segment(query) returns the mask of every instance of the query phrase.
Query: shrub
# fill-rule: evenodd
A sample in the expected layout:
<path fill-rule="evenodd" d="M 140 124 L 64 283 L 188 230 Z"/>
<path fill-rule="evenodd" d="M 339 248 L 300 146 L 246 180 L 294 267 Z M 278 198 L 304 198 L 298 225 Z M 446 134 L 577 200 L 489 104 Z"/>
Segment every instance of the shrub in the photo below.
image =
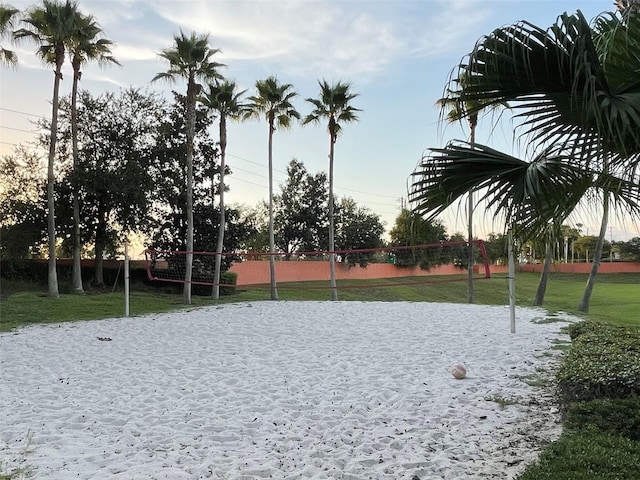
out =
<path fill-rule="evenodd" d="M 557 374 L 557 378 L 561 402 L 567 405 L 571 402 L 621 398 L 640 395 L 640 331 L 637 327 L 623 326 L 586 322 L 569 329 L 574 343 Z"/>
<path fill-rule="evenodd" d="M 236 291 L 237 274 L 234 272 L 226 271 L 221 273 L 220 283 L 222 284 L 219 291 L 221 296 L 234 294 Z M 192 284 L 192 294 L 200 296 L 212 296 L 212 285 Z M 174 285 L 179 285 L 182 289 L 182 284 L 178 284 L 174 283 Z"/>
<path fill-rule="evenodd" d="M 640 441 L 640 397 L 635 396 L 626 399 L 604 400 L 596 400 L 588 402 L 578 402 L 570 405 L 566 415 L 565 424 L 568 428 L 578 429 L 589 426 L 596 427 L 599 431 L 620 435 L 631 440 Z"/>
<path fill-rule="evenodd" d="M 558 441 L 550 445 L 541 455 L 538 462 L 527 468 L 526 472 L 519 476 L 517 480 L 612 480 L 635 479 L 640 478 L 640 443 L 620 436 L 598 431 L 594 426 L 577 430 L 565 432 Z"/>

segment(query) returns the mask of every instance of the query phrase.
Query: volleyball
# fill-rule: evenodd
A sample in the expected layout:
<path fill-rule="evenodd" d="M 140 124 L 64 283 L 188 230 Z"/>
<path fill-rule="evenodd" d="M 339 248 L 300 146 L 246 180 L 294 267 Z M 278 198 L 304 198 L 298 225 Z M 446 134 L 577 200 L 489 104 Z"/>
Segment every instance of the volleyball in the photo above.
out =
<path fill-rule="evenodd" d="M 466 377 L 466 373 L 467 373 L 465 366 L 461 364 L 457 364 L 452 367 L 451 367 L 450 371 L 453 377 L 458 380 L 463 379 Z"/>

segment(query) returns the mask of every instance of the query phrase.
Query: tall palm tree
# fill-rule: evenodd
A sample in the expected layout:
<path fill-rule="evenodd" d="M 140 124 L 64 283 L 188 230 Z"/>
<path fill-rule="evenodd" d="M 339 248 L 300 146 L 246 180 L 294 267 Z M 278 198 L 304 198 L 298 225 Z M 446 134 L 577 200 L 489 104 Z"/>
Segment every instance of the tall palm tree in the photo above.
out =
<path fill-rule="evenodd" d="M 177 78 L 184 78 L 187 82 L 186 109 L 187 107 L 186 120 L 187 130 L 186 135 L 187 195 L 187 234 L 185 266 L 185 281 L 183 293 L 183 303 L 191 305 L 191 285 L 193 262 L 194 229 L 193 216 L 193 146 L 195 134 L 195 110 L 197 97 L 201 90 L 201 86 L 196 80 L 209 81 L 223 78 L 217 69 L 225 65 L 212 60 L 213 56 L 221 50 L 209 47 L 209 35 L 197 35 L 193 32 L 187 37 L 181 30 L 179 35 L 174 36 L 175 43 L 173 47 L 160 51 L 159 56 L 169 62 L 170 66 L 169 70 L 157 74 L 151 81 L 164 80 L 174 83 Z"/>
<path fill-rule="evenodd" d="M 274 75 L 262 80 L 257 80 L 256 85 L 257 95 L 248 98 L 249 103 L 246 118 L 256 118 L 263 114 L 268 124 L 268 151 L 269 215 L 269 235 L 270 269 L 271 300 L 278 300 L 275 270 L 275 244 L 273 202 L 273 135 L 277 128 L 284 129 L 290 128 L 292 119 L 300 119 L 300 115 L 291 102 L 297 95 L 291 84 L 281 84 Z"/>
<path fill-rule="evenodd" d="M 78 138 L 77 97 L 78 85 L 82 74 L 81 69 L 82 65 L 90 61 L 96 61 L 101 65 L 111 63 L 121 65 L 111 54 L 112 41 L 98 37 L 103 32 L 92 15 L 81 15 L 78 20 L 77 30 L 67 46 L 73 70 L 73 78 L 71 100 L 71 124 L 72 138 L 73 170 L 77 172 L 78 164 Z M 79 195 L 78 189 L 74 185 L 73 194 L 73 220 L 74 224 L 73 235 L 73 252 L 72 289 L 73 293 L 83 293 L 83 288 L 81 272 L 81 253 L 80 230 Z"/>
<path fill-rule="evenodd" d="M 61 70 L 65 57 L 65 48 L 76 33 L 79 19 L 81 15 L 76 2 L 67 1 L 63 4 L 49 0 L 43 0 L 42 5 L 34 7 L 27 11 L 23 20 L 27 27 L 14 31 L 14 39 L 30 39 L 38 45 L 37 54 L 46 64 L 54 65 L 54 82 L 52 102 L 52 112 L 48 164 L 47 190 L 48 210 L 48 295 L 52 297 L 59 297 L 56 267 L 56 241 L 55 218 L 54 189 L 54 163 L 57 133 L 59 85 L 62 78 Z"/>
<path fill-rule="evenodd" d="M 350 105 L 350 102 L 359 95 L 351 91 L 351 84 L 339 81 L 330 85 L 326 80 L 318 81 L 320 88 L 320 95 L 317 99 L 309 98 L 305 100 L 314 106 L 311 113 L 304 118 L 303 124 L 314 123 L 319 123 L 321 119 L 326 119 L 330 141 L 329 150 L 329 197 L 328 201 L 329 211 L 329 241 L 330 263 L 331 300 L 338 300 L 335 267 L 335 247 L 333 179 L 334 155 L 335 143 L 342 130 L 341 124 L 358 121 L 357 112 L 362 111 Z"/>
<path fill-rule="evenodd" d="M 0 4 L 0 39 L 4 38 L 8 33 L 9 35 L 14 26 L 14 23 L 20 11 L 9 5 Z M 13 51 L 3 48 L 5 47 L 0 46 L 0 65 L 13 66 L 17 65 L 17 57 Z"/>
<path fill-rule="evenodd" d="M 490 104 L 508 101 L 512 109 L 521 109 L 515 118 L 521 120 L 518 127 L 532 146 L 555 145 L 558 151 L 569 151 L 568 160 L 594 172 L 601 178 L 616 177 L 624 181 L 637 182 L 637 172 L 640 165 L 640 131 L 637 126 L 640 115 L 640 79 L 637 74 L 640 69 L 640 15 L 628 15 L 621 18 L 611 13 L 600 15 L 591 27 L 580 11 L 573 15 L 563 14 L 547 31 L 524 21 L 511 26 L 500 28 L 480 40 L 472 52 L 460 65 L 458 77 L 466 76 L 466 85 L 452 85 L 463 102 L 486 101 Z M 593 265 L 579 310 L 587 311 L 598 268 L 597 260 Z M 608 210 L 605 205 L 599 244 L 604 244 Z M 612 190 L 602 195 L 607 203 L 613 195 L 619 197 L 619 192 Z"/>
<path fill-rule="evenodd" d="M 476 130 L 478 123 L 479 112 L 486 104 L 493 108 L 500 106 L 508 108 L 506 103 L 498 105 L 489 105 L 489 102 L 476 100 L 467 102 L 461 101 L 457 92 L 447 89 L 446 96 L 438 100 L 438 104 L 442 107 L 442 111 L 446 113 L 446 120 L 451 123 L 461 121 L 466 118 L 470 130 L 469 137 L 469 142 L 472 148 L 476 141 Z M 470 190 L 467 197 L 468 249 L 468 303 L 472 304 L 475 303 L 475 298 L 473 276 L 474 259 L 473 232 L 474 192 Z M 459 81 L 463 87 L 466 82 L 466 75 L 461 75 Z"/>
<path fill-rule="evenodd" d="M 246 107 L 240 100 L 247 90 L 238 91 L 236 82 L 225 80 L 209 84 L 207 92 L 199 99 L 202 104 L 219 115 L 219 141 L 220 149 L 219 190 L 220 220 L 216 251 L 214 277 L 213 298 L 218 300 L 220 283 L 222 254 L 223 251 L 226 219 L 224 198 L 225 186 L 227 134 L 227 119 L 242 120 Z M 213 207 L 215 191 L 214 184 L 212 177 L 212 206 Z"/>

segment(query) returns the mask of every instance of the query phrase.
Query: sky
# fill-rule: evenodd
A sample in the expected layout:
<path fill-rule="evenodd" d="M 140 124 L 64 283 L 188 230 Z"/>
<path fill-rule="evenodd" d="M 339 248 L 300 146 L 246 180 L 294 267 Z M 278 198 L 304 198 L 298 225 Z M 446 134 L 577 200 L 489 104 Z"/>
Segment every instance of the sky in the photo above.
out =
<path fill-rule="evenodd" d="M 95 95 L 132 86 L 161 92 L 171 99 L 171 90 L 186 91 L 186 84 L 150 83 L 153 76 L 168 69 L 168 63 L 157 55 L 162 49 L 170 48 L 178 31 L 210 35 L 210 47 L 222 50 L 213 59 L 226 65 L 220 72 L 253 96 L 256 81 L 275 74 L 280 82 L 292 84 L 298 95 L 293 104 L 304 117 L 312 108 L 305 99 L 319 96 L 318 80 L 351 82 L 353 91 L 360 95 L 351 103 L 361 110 L 358 123 L 346 124 L 336 144 L 334 174 L 336 196 L 349 196 L 379 215 L 389 230 L 405 201 L 413 170 L 427 149 L 441 147 L 453 139 L 467 139 L 468 132 L 465 124 L 445 124 L 435 103 L 441 98 L 452 70 L 482 36 L 499 27 L 525 20 L 544 28 L 553 24 L 560 13 L 582 11 L 588 20 L 613 7 L 612 1 L 602 0 L 412 0 L 252 0 L 78 0 L 81 11 L 95 15 L 107 38 L 115 43 L 113 53 L 123 67 L 86 65 L 80 86 Z M 33 141 L 37 117 L 50 117 L 53 73 L 35 57 L 33 44 L 11 45 L 3 38 L 2 45 L 15 51 L 20 59 L 16 69 L 1 69 L 0 118 L 0 154 L 9 154 L 16 144 Z M 233 173 L 225 179 L 230 189 L 226 202 L 252 206 L 268 198 L 267 144 L 268 132 L 265 120 L 229 124 L 227 162 Z M 294 158 L 304 163 L 310 174 L 328 170 L 328 136 L 325 125 L 294 126 L 290 130 L 276 131 L 274 138 L 274 176 L 276 193 L 286 178 L 286 165 Z M 490 118 L 482 119 L 476 140 L 508 153 L 515 153 L 511 122 L 503 121 L 496 128 Z M 640 235 L 637 222 L 613 218 L 608 239 L 621 240 Z M 479 236 L 502 231 L 502 225 L 479 208 L 474 226 Z M 454 207 L 442 218 L 449 234 L 466 231 L 463 211 Z M 598 210 L 585 212 L 573 222 L 584 224 L 583 234 L 598 234 Z M 64 63 L 61 95 L 70 94 L 72 76 L 69 62 Z M 36 2 L 11 0 L 13 6 L 24 11 Z M 212 137 L 217 139 L 217 124 L 213 126 Z"/>

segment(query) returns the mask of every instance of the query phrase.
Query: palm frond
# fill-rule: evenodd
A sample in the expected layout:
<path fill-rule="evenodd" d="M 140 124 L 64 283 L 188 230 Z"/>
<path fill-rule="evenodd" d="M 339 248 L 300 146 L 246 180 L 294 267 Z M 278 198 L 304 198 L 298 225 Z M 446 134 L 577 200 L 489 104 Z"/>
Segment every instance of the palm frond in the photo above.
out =
<path fill-rule="evenodd" d="M 528 162 L 483 145 L 472 145 L 467 142 L 452 141 L 444 149 L 431 149 L 432 153 L 424 158 L 412 174 L 414 178 L 409 196 L 415 212 L 433 219 L 472 190 L 480 193 L 480 199 L 496 216 L 501 215 L 520 225 L 523 234 L 542 228 L 550 222 L 564 219 L 573 211 L 592 181 L 592 175 L 563 151 L 549 149 Z"/>
<path fill-rule="evenodd" d="M 294 98 L 298 95 L 293 89 L 293 84 L 281 84 L 275 76 L 270 76 L 263 80 L 257 80 L 256 85 L 257 95 L 248 98 L 249 103 L 245 114 L 245 118 L 258 118 L 260 114 L 264 114 L 265 118 L 269 123 L 272 128 L 289 128 L 291 125 L 291 119 L 299 119 L 300 115 L 295 108 L 292 102 Z"/>
<path fill-rule="evenodd" d="M 452 76 L 449 87 L 456 99 L 466 105 L 466 116 L 490 105 L 506 102 L 521 112 L 515 118 L 522 118 L 523 135 L 540 144 L 554 143 L 562 147 L 581 143 L 580 155 L 584 158 L 597 158 L 607 152 L 617 151 L 629 155 L 640 150 L 640 130 L 637 125 L 640 114 L 638 62 L 640 22 L 636 19 L 623 24 L 618 19 L 604 16 L 596 20 L 594 30 L 590 26 L 580 11 L 573 15 L 563 14 L 547 31 L 525 21 L 498 29 L 480 40 L 474 49 L 457 68 L 457 74 Z"/>

